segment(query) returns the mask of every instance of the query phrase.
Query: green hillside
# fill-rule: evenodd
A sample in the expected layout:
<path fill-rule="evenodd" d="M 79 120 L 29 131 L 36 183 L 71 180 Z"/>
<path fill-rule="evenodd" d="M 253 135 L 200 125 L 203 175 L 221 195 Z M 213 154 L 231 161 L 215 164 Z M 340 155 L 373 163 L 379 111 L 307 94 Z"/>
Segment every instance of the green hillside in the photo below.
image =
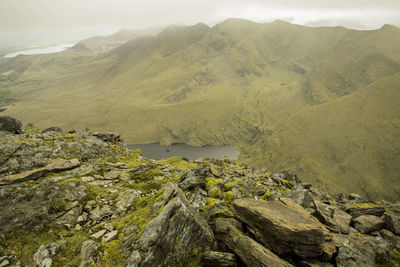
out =
<path fill-rule="evenodd" d="M 239 19 L 229 19 L 211 28 L 204 24 L 168 27 L 154 37 L 139 37 L 114 49 L 105 51 L 71 51 L 55 54 L 17 57 L 0 65 L 0 107 L 8 108 L 4 113 L 35 124 L 42 128 L 53 125 L 81 129 L 87 127 L 97 131 L 117 130 L 126 138 L 125 143 L 143 143 L 160 142 L 166 144 L 181 142 L 196 145 L 238 144 L 241 152 L 241 160 L 254 166 L 266 166 L 274 170 L 294 169 L 302 179 L 337 192 L 357 192 L 372 198 L 399 199 L 400 191 L 400 87 L 400 29 L 387 25 L 378 30 L 360 31 L 337 27 L 314 28 L 290 24 L 282 21 L 261 24 Z M 8 95 L 7 102 L 1 95 Z"/>

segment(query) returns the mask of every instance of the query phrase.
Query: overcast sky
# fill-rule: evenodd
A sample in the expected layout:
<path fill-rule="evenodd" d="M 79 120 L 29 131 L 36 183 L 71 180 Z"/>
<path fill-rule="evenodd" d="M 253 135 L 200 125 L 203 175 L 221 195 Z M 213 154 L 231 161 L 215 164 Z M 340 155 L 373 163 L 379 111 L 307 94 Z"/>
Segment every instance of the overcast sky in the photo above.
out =
<path fill-rule="evenodd" d="M 0 31 L 15 31 L 36 30 L 57 28 L 95 27 L 105 25 L 116 27 L 140 27 L 159 26 L 171 24 L 193 24 L 199 22 L 213 24 L 229 17 L 240 17 L 260 21 L 267 21 L 278 18 L 282 18 L 297 23 L 305 23 L 312 21 L 325 19 L 344 20 L 351 20 L 369 27 L 378 27 L 385 23 L 400 25 L 400 0 L 230 0 L 105 0 L 0 0 Z"/>

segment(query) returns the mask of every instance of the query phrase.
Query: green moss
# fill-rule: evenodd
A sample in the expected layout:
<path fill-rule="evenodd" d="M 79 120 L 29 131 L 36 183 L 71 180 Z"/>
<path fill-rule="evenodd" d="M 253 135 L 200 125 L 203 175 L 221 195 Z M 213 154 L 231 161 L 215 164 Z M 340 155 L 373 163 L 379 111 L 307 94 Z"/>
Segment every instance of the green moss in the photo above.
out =
<path fill-rule="evenodd" d="M 65 242 L 66 243 L 60 243 L 60 252 L 53 260 L 53 265 L 56 266 L 64 266 L 68 264 L 71 266 L 78 266 L 80 262 L 80 258 L 77 256 L 80 255 L 81 248 L 84 241 L 89 239 L 89 236 L 82 231 L 73 231 L 73 235 L 70 237 L 64 238 Z"/>
<path fill-rule="evenodd" d="M 223 217 L 227 218 L 234 217 L 233 211 L 232 213 L 231 211 L 224 209 L 222 209 L 217 211 L 210 216 L 215 217 Z"/>
<path fill-rule="evenodd" d="M 400 253 L 397 249 L 393 249 L 390 253 L 391 257 L 390 265 L 388 265 L 392 267 L 396 266 L 399 266 L 400 262 Z"/>
<path fill-rule="evenodd" d="M 234 195 L 232 191 L 226 191 L 228 192 L 224 192 L 223 197 L 226 204 L 231 207 L 232 206 L 233 198 L 234 200 Z"/>
<path fill-rule="evenodd" d="M 221 179 L 214 178 L 210 177 L 206 178 L 205 179 L 205 184 L 207 192 L 209 190 L 220 182 L 224 181 Z"/>
<path fill-rule="evenodd" d="M 101 263 L 111 266 L 111 265 L 116 266 L 120 266 L 123 260 L 124 259 L 128 257 L 128 255 L 122 253 L 121 250 L 121 245 L 120 240 L 113 240 L 103 245 L 103 248 L 106 253 L 105 254 L 101 259 Z"/>
<path fill-rule="evenodd" d="M 229 191 L 230 190 L 236 185 L 236 182 L 228 182 L 230 183 L 225 183 L 223 187 L 225 191 Z"/>
<path fill-rule="evenodd" d="M 159 163 L 163 165 L 169 165 L 176 168 L 184 171 L 188 171 L 190 170 L 198 167 L 198 164 L 193 162 L 189 162 L 179 157 L 175 156 L 167 159 L 159 160 L 156 162 Z"/>
<path fill-rule="evenodd" d="M 13 254 L 17 256 L 23 266 L 35 266 L 32 257 L 39 247 L 40 245 L 57 240 L 57 237 L 52 233 L 48 233 L 45 231 L 40 233 L 24 232 L 17 232 L 1 241 L 2 246 L 0 246 L 0 255 L 6 255 Z"/>
<path fill-rule="evenodd" d="M 62 199 L 53 199 L 50 204 L 48 212 L 50 213 L 48 214 L 55 214 L 57 213 L 65 210 L 67 206 L 68 202 L 66 200 Z"/>
<path fill-rule="evenodd" d="M 218 198 L 220 198 L 222 193 L 220 189 L 218 187 L 214 187 L 211 189 L 210 190 L 209 196 L 212 198 L 220 199 Z"/>
<path fill-rule="evenodd" d="M 379 207 L 379 205 L 372 203 L 353 203 L 352 206 L 357 207 L 365 208 L 374 207 Z"/>
<path fill-rule="evenodd" d="M 71 182 L 79 182 L 81 181 L 77 178 L 68 178 L 70 179 L 61 180 L 56 183 L 61 184 L 63 184 Z"/>
<path fill-rule="evenodd" d="M 200 208 L 202 209 L 199 210 L 203 211 L 207 210 L 213 207 L 213 206 L 220 200 L 215 198 L 209 197 L 208 198 L 207 196 L 208 204 Z"/>

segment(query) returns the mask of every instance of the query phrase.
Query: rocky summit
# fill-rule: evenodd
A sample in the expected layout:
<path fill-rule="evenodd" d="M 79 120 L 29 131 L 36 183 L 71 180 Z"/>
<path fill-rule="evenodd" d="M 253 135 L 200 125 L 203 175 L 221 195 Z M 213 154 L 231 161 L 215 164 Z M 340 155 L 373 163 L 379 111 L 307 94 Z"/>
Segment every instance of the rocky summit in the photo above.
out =
<path fill-rule="evenodd" d="M 336 266 L 343 267 L 358 266 L 400 266 L 400 203 L 366 200 L 355 194 L 330 195 L 302 182 L 292 172 L 274 173 L 256 170 L 234 161 L 226 160 L 202 159 L 190 161 L 177 157 L 155 161 L 144 157 L 139 150 L 129 150 L 117 133 L 100 133 L 64 131 L 56 126 L 40 131 L 31 125 L 23 127 L 18 120 L 6 118 L 0 133 L 0 266 L 129 266 L 133 267 L 156 266 L 252 267 L 256 266 Z"/>

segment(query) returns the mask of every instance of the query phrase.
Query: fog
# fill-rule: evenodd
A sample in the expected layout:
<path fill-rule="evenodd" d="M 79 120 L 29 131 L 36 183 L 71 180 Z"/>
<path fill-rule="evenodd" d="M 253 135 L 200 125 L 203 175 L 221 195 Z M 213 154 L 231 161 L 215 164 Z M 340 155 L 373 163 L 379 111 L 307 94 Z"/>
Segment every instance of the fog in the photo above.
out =
<path fill-rule="evenodd" d="M 240 17 L 260 21 L 266 21 L 279 18 L 298 23 L 307 23 L 320 20 L 341 20 L 354 21 L 368 27 L 378 27 L 385 23 L 400 24 L 400 0 L 394 0 L 265 0 L 199 0 L 146 0 L 51 0 L 0 0 L 0 31 L 17 31 L 59 28 L 96 27 L 103 25 L 111 25 L 115 27 L 142 27 L 158 26 L 170 24 L 190 24 L 201 22 L 212 24 L 230 17 Z"/>
<path fill-rule="evenodd" d="M 253 0 L 182 0 L 150 0 L 144 1 L 140 0 L 0 0 L 0 46 L 28 43 L 72 42 L 95 35 L 107 35 L 121 28 L 135 28 L 158 27 L 173 24 L 183 24 L 188 25 L 203 22 L 211 26 L 228 18 L 234 17 L 245 18 L 260 22 L 267 22 L 277 19 L 282 19 L 290 22 L 312 26 L 332 26 L 339 25 L 359 29 L 369 29 L 378 28 L 385 24 L 400 25 L 400 0 Z"/>

